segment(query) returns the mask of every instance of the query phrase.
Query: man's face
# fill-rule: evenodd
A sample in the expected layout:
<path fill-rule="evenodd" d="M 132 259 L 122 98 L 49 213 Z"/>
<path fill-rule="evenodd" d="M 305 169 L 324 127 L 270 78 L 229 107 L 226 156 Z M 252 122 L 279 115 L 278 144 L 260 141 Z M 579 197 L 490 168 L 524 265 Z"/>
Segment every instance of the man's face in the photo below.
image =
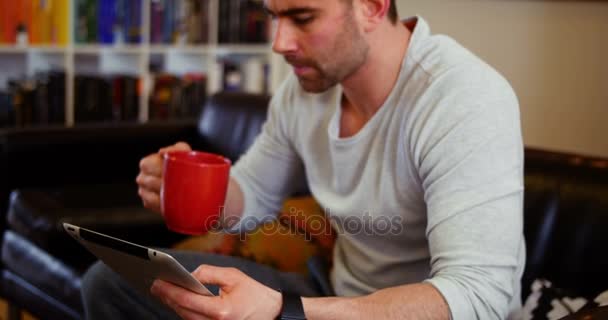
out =
<path fill-rule="evenodd" d="M 301 85 L 306 91 L 318 93 L 325 91 L 343 80 L 355 72 L 365 61 L 369 47 L 359 30 L 354 14 L 352 6 L 348 1 L 340 0 L 265 0 L 265 6 L 273 18 L 274 29 L 273 50 L 277 53 L 283 55 L 286 61 L 292 65 Z"/>

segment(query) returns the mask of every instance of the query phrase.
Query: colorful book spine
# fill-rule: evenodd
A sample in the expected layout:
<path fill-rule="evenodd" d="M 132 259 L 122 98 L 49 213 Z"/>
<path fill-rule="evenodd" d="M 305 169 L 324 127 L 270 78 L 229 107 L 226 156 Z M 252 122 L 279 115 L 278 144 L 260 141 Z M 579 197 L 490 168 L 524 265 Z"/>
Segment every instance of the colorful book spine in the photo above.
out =
<path fill-rule="evenodd" d="M 0 43 L 7 43 L 8 33 L 8 12 L 9 2 L 2 0 L 0 0 Z"/>
<path fill-rule="evenodd" d="M 51 0 L 31 0 L 32 7 L 31 18 L 31 25 L 29 31 L 29 40 L 31 44 L 47 44 L 51 43 L 52 6 L 54 2 Z"/>
<path fill-rule="evenodd" d="M 99 0 L 99 8 L 97 20 L 98 24 L 98 39 L 99 43 L 104 44 L 110 44 L 114 43 L 114 28 L 116 9 L 116 0 Z"/>
<path fill-rule="evenodd" d="M 128 13 L 126 21 L 127 23 L 126 27 L 127 37 L 129 43 L 141 43 L 142 39 L 142 0 L 126 0 L 127 8 Z"/>
<path fill-rule="evenodd" d="M 74 29 L 75 39 L 77 43 L 96 43 L 98 40 L 98 24 L 97 20 L 98 10 L 98 4 L 97 0 L 76 0 L 76 20 L 74 24 Z"/>
<path fill-rule="evenodd" d="M 164 13 L 164 2 L 160 0 L 152 0 L 151 5 L 151 17 L 150 34 L 150 38 L 152 43 L 161 43 L 162 41 L 163 11 Z"/>
<path fill-rule="evenodd" d="M 69 0 L 53 0 L 52 4 L 51 31 L 51 43 L 59 45 L 64 46 L 68 44 L 69 34 L 69 27 L 70 5 Z"/>
<path fill-rule="evenodd" d="M 98 23 L 97 21 L 98 17 L 97 12 L 98 14 L 98 6 L 99 4 L 97 0 L 87 0 L 86 3 L 85 13 L 87 26 L 87 35 L 86 42 L 91 43 L 96 43 L 98 40 Z"/>
<path fill-rule="evenodd" d="M 165 0 L 162 25 L 162 43 L 173 43 L 173 36 L 176 12 L 175 7 L 175 0 Z"/>
<path fill-rule="evenodd" d="M 75 16 L 74 27 L 74 39 L 76 43 L 86 43 L 87 35 L 88 34 L 87 27 L 87 22 L 85 13 L 86 11 L 86 0 L 75 0 L 75 13 L 74 18 Z"/>
<path fill-rule="evenodd" d="M 25 1 L 17 1 L 1 0 L 4 2 L 2 6 L 2 11 L 0 14 L 0 24 L 2 24 L 2 34 L 3 42 L 14 44 L 17 42 L 17 29 L 23 30 L 21 32 L 29 32 L 32 24 L 32 6 L 33 2 L 31 0 Z"/>

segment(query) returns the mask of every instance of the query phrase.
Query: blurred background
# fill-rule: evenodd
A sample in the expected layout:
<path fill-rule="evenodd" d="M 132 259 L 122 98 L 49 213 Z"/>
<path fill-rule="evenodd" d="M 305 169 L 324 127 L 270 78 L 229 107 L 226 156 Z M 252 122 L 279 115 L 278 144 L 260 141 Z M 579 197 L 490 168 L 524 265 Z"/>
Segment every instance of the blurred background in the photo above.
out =
<path fill-rule="evenodd" d="M 429 21 L 433 32 L 450 35 L 497 69 L 510 81 L 520 100 L 524 140 L 527 146 L 599 156 L 608 157 L 608 1 L 504 0 L 397 0 L 400 16 L 421 15 Z"/>

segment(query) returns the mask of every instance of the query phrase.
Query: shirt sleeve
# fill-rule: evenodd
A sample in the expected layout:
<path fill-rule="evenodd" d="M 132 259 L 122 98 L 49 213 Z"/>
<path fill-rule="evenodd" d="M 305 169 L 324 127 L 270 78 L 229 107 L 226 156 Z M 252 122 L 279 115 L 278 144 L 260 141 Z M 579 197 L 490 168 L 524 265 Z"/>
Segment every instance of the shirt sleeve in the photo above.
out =
<path fill-rule="evenodd" d="M 294 122 L 289 113 L 289 92 L 287 82 L 272 99 L 270 103 L 267 120 L 263 126 L 261 132 L 250 148 L 237 162 L 231 170 L 231 177 L 237 181 L 244 195 L 244 210 L 241 220 L 230 231 L 248 231 L 253 229 L 259 224 L 271 219 L 275 218 L 282 205 L 283 200 L 292 192 L 303 173 L 302 161 L 294 149 L 289 132 L 289 122 Z"/>
<path fill-rule="evenodd" d="M 523 260 L 523 146 L 520 129 L 518 105 L 514 95 L 503 95 L 494 99 L 481 99 L 484 105 L 462 103 L 446 103 L 441 112 L 433 111 L 426 115 L 427 124 L 421 134 L 426 143 L 417 150 L 417 163 L 427 206 L 428 222 L 426 232 L 429 243 L 431 258 L 431 275 L 427 282 L 431 284 L 442 294 L 450 308 L 451 318 L 455 320 L 474 319 L 506 319 L 515 300 L 519 298 L 519 284 Z"/>

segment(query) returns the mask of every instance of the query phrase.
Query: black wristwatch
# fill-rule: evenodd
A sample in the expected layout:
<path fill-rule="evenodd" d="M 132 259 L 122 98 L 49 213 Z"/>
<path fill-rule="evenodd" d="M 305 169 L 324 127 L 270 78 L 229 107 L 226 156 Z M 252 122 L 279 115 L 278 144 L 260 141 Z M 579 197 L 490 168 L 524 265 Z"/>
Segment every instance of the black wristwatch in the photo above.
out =
<path fill-rule="evenodd" d="M 277 319 L 282 320 L 307 320 L 304 312 L 302 303 L 301 296 L 281 291 L 283 302 L 281 312 Z"/>

